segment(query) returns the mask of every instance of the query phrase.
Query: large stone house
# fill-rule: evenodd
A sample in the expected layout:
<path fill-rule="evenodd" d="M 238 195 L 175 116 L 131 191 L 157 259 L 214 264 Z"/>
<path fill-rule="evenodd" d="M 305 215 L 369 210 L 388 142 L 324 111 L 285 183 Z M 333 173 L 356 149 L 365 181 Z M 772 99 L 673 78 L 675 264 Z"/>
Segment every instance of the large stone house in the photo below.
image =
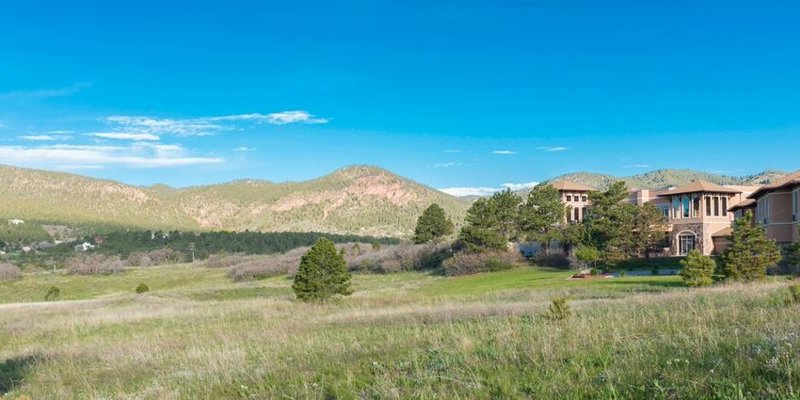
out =
<path fill-rule="evenodd" d="M 770 184 L 761 187 L 749 195 L 748 209 L 754 212 L 754 224 L 764 227 L 768 238 L 772 239 L 779 243 L 787 243 L 800 241 L 800 201 L 800 170 L 782 178 Z M 746 209 L 741 207 L 734 209 L 735 213 Z"/>

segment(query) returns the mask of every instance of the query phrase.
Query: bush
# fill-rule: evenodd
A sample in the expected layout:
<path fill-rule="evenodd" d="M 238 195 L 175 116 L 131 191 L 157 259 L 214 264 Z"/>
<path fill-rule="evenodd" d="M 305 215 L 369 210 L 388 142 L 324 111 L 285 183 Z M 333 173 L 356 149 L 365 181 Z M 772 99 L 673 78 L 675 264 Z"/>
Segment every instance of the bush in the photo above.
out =
<path fill-rule="evenodd" d="M 223 253 L 221 254 L 214 254 L 210 255 L 205 261 L 205 266 L 211 268 L 228 268 L 232 266 L 243 262 L 246 260 L 246 256 L 240 253 L 228 254 Z"/>
<path fill-rule="evenodd" d="M 20 268 L 12 264 L 6 263 L 0 263 L 0 280 L 15 280 L 21 278 L 22 274 Z"/>
<path fill-rule="evenodd" d="M 235 281 L 262 279 L 269 277 L 280 275 L 288 275 L 293 276 L 296 272 L 301 259 L 304 253 L 308 251 L 309 247 L 301 247 L 289 251 L 283 254 L 260 256 L 250 256 L 236 255 L 213 262 L 223 264 L 236 262 L 228 268 L 227 275 Z"/>
<path fill-rule="evenodd" d="M 446 245 L 433 245 L 429 244 L 411 245 L 405 245 L 389 246 L 382 249 L 366 252 L 354 257 L 344 257 L 350 270 L 358 270 L 382 273 L 391 273 L 404 271 L 427 270 L 440 268 L 442 264 L 451 254 L 451 248 Z"/>
<path fill-rule="evenodd" d="M 443 262 L 445 274 L 449 276 L 457 276 L 466 275 L 484 272 L 493 272 L 508 269 L 513 267 L 515 263 L 519 261 L 519 257 L 516 253 L 499 251 L 490 251 L 478 253 L 465 251 L 456 254 L 452 257 Z"/>
<path fill-rule="evenodd" d="M 141 283 L 135 288 L 135 292 L 138 294 L 142 294 L 150 291 L 149 287 L 145 283 Z"/>
<path fill-rule="evenodd" d="M 795 284 L 787 287 L 787 297 L 786 304 L 789 305 L 796 304 L 800 304 L 800 284 Z"/>
<path fill-rule="evenodd" d="M 51 286 L 46 293 L 44 297 L 45 301 L 53 301 L 57 300 L 60 296 L 61 292 L 59 288 L 55 286 Z"/>
<path fill-rule="evenodd" d="M 600 259 L 600 254 L 599 250 L 593 247 L 581 245 L 575 249 L 575 256 L 583 265 L 583 267 L 590 266 L 593 268 L 596 266 L 596 262 Z"/>
<path fill-rule="evenodd" d="M 705 256 L 698 250 L 691 250 L 685 259 L 681 261 L 682 268 L 681 275 L 685 284 L 692 287 L 699 286 L 705 286 L 710 285 L 713 281 L 713 275 L 716 269 L 716 263 L 711 257 Z"/>
<path fill-rule="evenodd" d="M 83 255 L 71 257 L 65 260 L 65 268 L 68 273 L 76 275 L 106 275 L 121 272 L 126 264 L 116 256 L 112 257 L 101 254 L 92 254 L 90 255 Z"/>
<path fill-rule="evenodd" d="M 552 299 L 552 302 L 548 310 L 547 314 L 547 318 L 553 320 L 562 320 L 568 318 L 572 313 L 571 309 L 568 303 L 566 298 L 562 297 Z"/>

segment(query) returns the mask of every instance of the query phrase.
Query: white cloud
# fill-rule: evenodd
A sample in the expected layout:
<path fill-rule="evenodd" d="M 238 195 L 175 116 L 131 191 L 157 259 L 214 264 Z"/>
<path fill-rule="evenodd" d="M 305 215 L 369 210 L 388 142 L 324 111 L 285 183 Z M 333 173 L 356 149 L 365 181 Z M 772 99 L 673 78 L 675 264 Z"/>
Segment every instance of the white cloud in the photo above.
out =
<path fill-rule="evenodd" d="M 69 130 L 52 130 L 45 133 L 50 134 L 60 135 L 64 134 L 72 134 L 76 132 Z"/>
<path fill-rule="evenodd" d="M 443 151 L 445 153 L 460 153 L 463 151 L 459 149 L 448 149 Z"/>
<path fill-rule="evenodd" d="M 244 146 L 240 146 L 233 149 L 232 150 L 236 152 L 249 152 L 255 150 L 254 148 Z"/>
<path fill-rule="evenodd" d="M 456 197 L 475 196 L 488 196 L 506 189 L 514 191 L 530 188 L 536 186 L 539 182 L 530 182 L 528 183 L 506 183 L 501 186 L 503 187 L 455 187 L 439 189 L 441 191 Z"/>
<path fill-rule="evenodd" d="M 435 164 L 434 163 L 433 168 L 446 168 L 458 166 L 461 166 L 462 164 L 457 162 L 449 161 L 451 162 L 439 163 Z"/>
<path fill-rule="evenodd" d="M 503 188 L 511 189 L 512 191 L 516 191 L 524 189 L 528 189 L 538 185 L 538 182 L 529 182 L 527 183 L 507 183 L 503 184 Z"/>
<path fill-rule="evenodd" d="M 21 140 L 34 141 L 60 141 L 67 140 L 71 138 L 71 136 L 65 135 L 25 135 L 21 136 L 16 137 Z"/>
<path fill-rule="evenodd" d="M 13 100 L 41 99 L 55 97 L 67 97 L 75 94 L 86 88 L 91 87 L 91 83 L 85 82 L 81 82 L 66 87 L 46 89 L 20 90 L 4 92 L 0 93 L 0 99 Z"/>
<path fill-rule="evenodd" d="M 624 168 L 639 168 L 637 169 L 651 168 L 651 165 L 647 164 L 632 164 L 628 165 L 625 165 Z"/>
<path fill-rule="evenodd" d="M 0 158 L 5 163 L 13 165 L 33 167 L 48 167 L 66 169 L 96 169 L 111 166 L 121 166 L 137 168 L 172 167 L 223 163 L 225 159 L 213 157 L 199 157 L 188 155 L 185 149 L 178 145 L 166 145 L 147 143 L 137 143 L 131 146 L 62 145 L 30 147 L 22 146 L 0 146 Z"/>
<path fill-rule="evenodd" d="M 559 152 L 568 150 L 568 148 L 567 147 L 559 146 L 539 146 L 541 147 L 537 147 L 537 149 L 549 152 Z"/>
<path fill-rule="evenodd" d="M 265 123 L 277 125 L 293 124 L 297 123 L 306 124 L 323 124 L 330 121 L 325 118 L 320 118 L 306 111 L 297 110 L 266 114 L 257 113 L 183 119 L 158 118 L 143 116 L 109 116 L 104 120 L 117 126 L 121 132 L 139 132 L 157 135 L 167 134 L 181 136 L 203 136 L 214 135 L 220 132 L 237 130 L 236 122 L 242 122 Z"/>
<path fill-rule="evenodd" d="M 443 188 L 438 190 L 456 197 L 475 196 L 486 196 L 491 195 L 503 189 L 500 188 L 482 187 L 453 187 L 449 188 Z"/>
<path fill-rule="evenodd" d="M 90 133 L 85 135 L 100 138 L 121 140 L 142 141 L 159 141 L 160 137 L 156 135 L 149 133 L 136 133 L 114 132 L 101 132 L 97 133 Z"/>
<path fill-rule="evenodd" d="M 517 154 L 515 151 L 505 150 L 495 150 L 490 153 L 497 155 L 512 155 Z"/>

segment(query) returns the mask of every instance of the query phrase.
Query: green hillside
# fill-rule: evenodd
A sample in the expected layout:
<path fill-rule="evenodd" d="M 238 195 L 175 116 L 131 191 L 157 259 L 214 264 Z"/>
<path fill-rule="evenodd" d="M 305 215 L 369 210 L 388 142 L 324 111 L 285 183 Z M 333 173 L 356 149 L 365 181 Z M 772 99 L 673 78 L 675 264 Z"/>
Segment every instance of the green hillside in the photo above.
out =
<path fill-rule="evenodd" d="M 758 174 L 742 176 L 730 176 L 684 169 L 662 169 L 641 174 L 623 177 L 585 172 L 572 173 L 554 177 L 550 181 L 565 180 L 581 183 L 599 189 L 605 189 L 613 183 L 619 181 L 624 181 L 629 188 L 644 189 L 662 189 L 680 186 L 698 180 L 703 180 L 722 185 L 763 185 L 783 176 L 786 172 L 770 170 L 762 172 Z"/>
<path fill-rule="evenodd" d="M 315 231 L 385 236 L 406 236 L 410 234 L 419 215 L 432 202 L 439 203 L 457 222 L 463 218 L 467 204 L 456 198 L 375 167 L 355 166 L 342 169 L 320 178 L 303 182 L 275 183 L 256 180 L 244 180 L 215 185 L 176 189 L 161 185 L 145 188 L 135 187 L 112 181 L 96 179 L 76 175 L 0 166 L 0 217 L 28 219 L 69 224 L 106 224 L 142 228 L 200 230 Z"/>

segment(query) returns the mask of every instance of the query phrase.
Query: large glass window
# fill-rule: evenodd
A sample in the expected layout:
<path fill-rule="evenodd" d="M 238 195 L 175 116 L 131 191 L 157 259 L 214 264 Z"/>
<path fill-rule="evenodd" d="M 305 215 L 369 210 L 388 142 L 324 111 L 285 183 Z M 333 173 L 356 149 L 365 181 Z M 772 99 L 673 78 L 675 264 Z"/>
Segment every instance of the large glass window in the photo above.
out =
<path fill-rule="evenodd" d="M 699 195 L 694 195 L 693 198 L 693 209 L 692 218 L 696 218 L 701 216 L 701 210 L 700 212 L 701 204 L 701 199 Z"/>
<path fill-rule="evenodd" d="M 690 216 L 690 209 L 691 205 L 690 202 L 690 198 L 688 195 L 684 195 L 682 203 L 683 203 L 683 218 L 689 218 Z"/>
<path fill-rule="evenodd" d="M 706 201 L 706 216 L 711 216 L 712 214 L 711 197 L 709 196 L 707 196 L 705 197 Z"/>
<path fill-rule="evenodd" d="M 575 209 L 574 207 L 574 217 L 575 221 L 580 221 L 580 208 L 576 207 Z"/>
<path fill-rule="evenodd" d="M 727 197 L 723 197 L 721 198 L 722 204 L 722 214 L 723 216 L 727 216 L 728 205 L 727 204 Z"/>
<path fill-rule="evenodd" d="M 719 216 L 720 214 L 720 206 L 719 197 L 714 197 L 714 216 Z"/>
<path fill-rule="evenodd" d="M 566 200 L 567 202 L 571 202 L 572 200 L 572 196 L 570 195 L 566 195 Z"/>
<path fill-rule="evenodd" d="M 673 218 L 679 218 L 680 216 L 680 208 L 681 202 L 680 204 L 680 199 L 678 196 L 674 196 L 672 201 L 673 205 Z"/>
<path fill-rule="evenodd" d="M 679 255 L 687 255 L 691 250 L 695 249 L 696 245 L 696 239 L 695 235 L 691 234 L 681 234 L 679 237 Z"/>

